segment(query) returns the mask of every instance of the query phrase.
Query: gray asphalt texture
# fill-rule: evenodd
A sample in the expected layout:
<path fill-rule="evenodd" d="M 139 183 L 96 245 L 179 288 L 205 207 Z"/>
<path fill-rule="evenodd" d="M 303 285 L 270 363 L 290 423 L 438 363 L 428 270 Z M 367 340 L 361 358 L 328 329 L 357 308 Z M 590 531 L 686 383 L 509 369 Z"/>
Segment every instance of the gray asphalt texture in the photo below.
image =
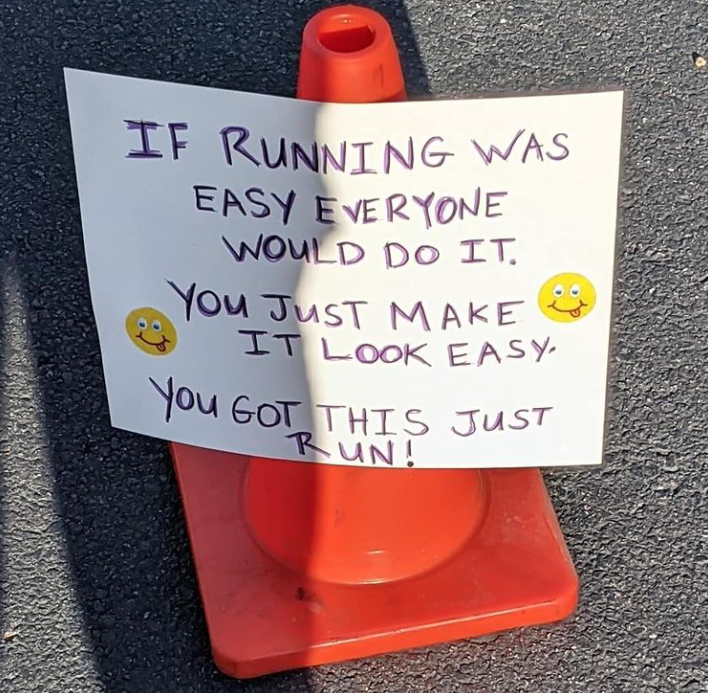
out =
<path fill-rule="evenodd" d="M 110 429 L 97 341 L 89 300 L 62 74 L 63 66 L 282 95 L 293 95 L 301 28 L 320 2 L 203 0 L 197 3 L 126 0 L 59 0 L 11 2 L 0 1 L 0 113 L 2 117 L 0 160 L 0 627 L 0 690 L 9 693 L 159 693 L 251 691 L 330 692 L 478 691 L 482 693 L 708 691 L 708 504 L 706 339 L 708 334 L 708 70 L 695 67 L 693 53 L 708 52 L 708 8 L 704 2 L 652 0 L 550 1 L 389 0 L 373 4 L 392 21 L 412 94 L 445 97 L 620 85 L 629 95 L 614 347 L 612 352 L 609 442 L 606 467 L 598 471 L 548 471 L 547 481 L 582 584 L 579 612 L 566 624 L 502 634 L 490 642 L 463 642 L 241 683 L 222 676 L 212 665 L 176 484 L 164 443 Z"/>

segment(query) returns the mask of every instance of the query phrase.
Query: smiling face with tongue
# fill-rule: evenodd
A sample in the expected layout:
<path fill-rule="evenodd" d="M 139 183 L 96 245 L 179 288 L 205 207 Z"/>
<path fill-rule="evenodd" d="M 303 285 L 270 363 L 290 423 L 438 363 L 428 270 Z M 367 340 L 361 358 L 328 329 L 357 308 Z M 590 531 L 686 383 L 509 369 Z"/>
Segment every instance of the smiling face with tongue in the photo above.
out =
<path fill-rule="evenodd" d="M 131 310 L 125 321 L 126 332 L 133 343 L 144 352 L 151 355 L 162 356 L 169 354 L 177 347 L 177 335 L 175 327 L 169 318 L 157 309 L 146 307 Z"/>
<path fill-rule="evenodd" d="M 539 292 L 538 299 L 538 304 L 541 311 L 546 317 L 558 322 L 574 322 L 584 317 L 592 311 L 596 302 L 596 293 L 593 285 L 588 279 L 578 273 L 564 273 L 553 276 L 544 283 Z"/>

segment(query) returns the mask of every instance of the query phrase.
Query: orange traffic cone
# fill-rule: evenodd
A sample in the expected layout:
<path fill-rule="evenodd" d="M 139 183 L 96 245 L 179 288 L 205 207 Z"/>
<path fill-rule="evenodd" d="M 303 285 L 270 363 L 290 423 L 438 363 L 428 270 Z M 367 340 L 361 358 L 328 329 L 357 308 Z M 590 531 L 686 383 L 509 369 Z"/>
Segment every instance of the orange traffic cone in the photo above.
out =
<path fill-rule="evenodd" d="M 571 613 L 577 601 L 577 580 L 539 470 L 430 470 L 371 469 L 257 459 L 174 444 L 171 448 L 182 496 L 215 661 L 223 672 L 240 678 L 480 635 L 515 627 L 559 620 Z M 398 55 L 388 23 L 377 13 L 354 5 L 326 9 L 313 17 L 304 30 L 297 96 L 314 101 L 367 102 L 405 99 L 405 90 Z"/>

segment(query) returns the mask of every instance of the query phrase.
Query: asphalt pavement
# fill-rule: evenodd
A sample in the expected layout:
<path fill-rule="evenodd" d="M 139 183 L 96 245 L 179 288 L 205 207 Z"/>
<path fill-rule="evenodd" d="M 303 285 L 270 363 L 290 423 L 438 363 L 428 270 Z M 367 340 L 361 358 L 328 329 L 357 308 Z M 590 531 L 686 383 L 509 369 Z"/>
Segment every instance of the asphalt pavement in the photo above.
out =
<path fill-rule="evenodd" d="M 115 430 L 109 426 L 98 345 L 89 298 L 62 72 L 69 67 L 281 95 L 293 95 L 301 28 L 323 2 L 203 0 L 199 3 L 127 0 L 0 1 L 0 193 L 0 690 L 9 693 L 217 693 L 233 691 L 343 692 L 474 691 L 481 693 L 708 692 L 708 388 L 706 343 L 708 335 L 708 70 L 694 54 L 708 53 L 708 5 L 694 0 L 553 1 L 391 0 L 371 4 L 389 17 L 399 44 L 410 91 L 421 97 L 460 97 L 479 94 L 623 86 L 629 96 L 614 338 L 610 383 L 610 422 L 606 466 L 593 471 L 547 471 L 546 478 L 582 584 L 579 610 L 567 623 L 503 634 L 488 642 L 462 642 L 240 683 L 222 676 L 212 664 L 175 479 L 164 443 Z"/>

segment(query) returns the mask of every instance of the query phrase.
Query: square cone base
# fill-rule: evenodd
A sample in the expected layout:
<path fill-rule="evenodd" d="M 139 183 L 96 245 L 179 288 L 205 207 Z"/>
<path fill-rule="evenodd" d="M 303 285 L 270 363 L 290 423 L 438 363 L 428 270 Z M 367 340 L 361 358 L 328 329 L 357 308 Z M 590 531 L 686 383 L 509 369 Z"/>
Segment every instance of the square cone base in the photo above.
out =
<path fill-rule="evenodd" d="M 286 568 L 266 554 L 254 541 L 244 517 L 243 485 L 248 464 L 228 454 L 173 443 L 172 448 L 215 663 L 223 673 L 238 678 L 251 678 L 271 673 L 485 635 L 517 627 L 558 621 L 571 614 L 577 603 L 578 582 L 540 472 L 534 468 L 483 471 L 488 488 L 489 508 L 480 528 L 457 554 L 426 574 L 391 583 L 345 585 L 320 582 Z"/>

